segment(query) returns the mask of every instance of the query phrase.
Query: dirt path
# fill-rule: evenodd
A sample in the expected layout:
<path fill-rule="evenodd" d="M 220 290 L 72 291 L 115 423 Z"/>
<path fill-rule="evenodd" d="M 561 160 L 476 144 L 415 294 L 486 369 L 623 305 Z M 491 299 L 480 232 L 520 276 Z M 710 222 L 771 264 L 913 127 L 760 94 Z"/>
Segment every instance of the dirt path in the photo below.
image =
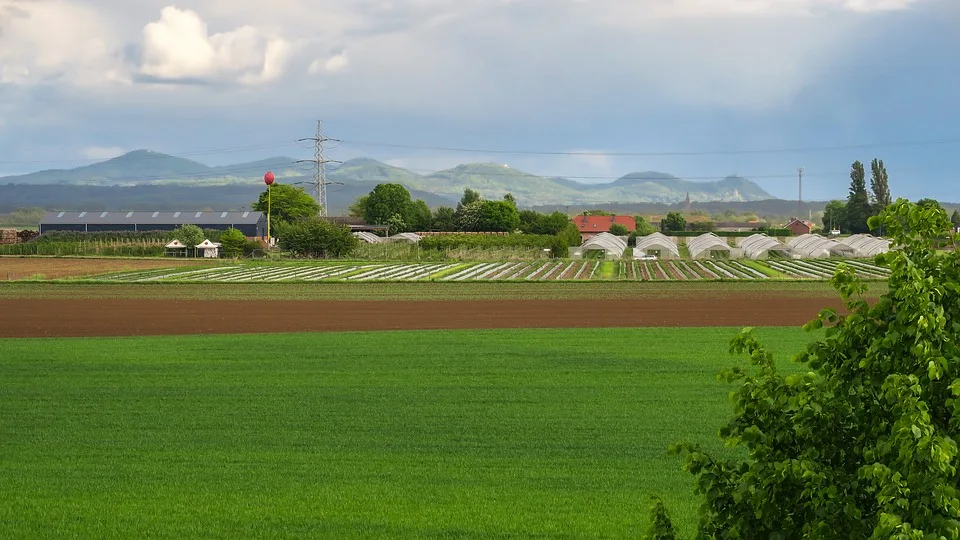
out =
<path fill-rule="evenodd" d="M 842 308 L 838 301 L 819 298 L 744 296 L 740 297 L 685 299 L 577 300 L 377 301 L 249 301 L 106 299 L 0 299 L 0 337 L 58 337 L 280 332 L 441 329 L 638 327 L 781 326 L 799 326 L 812 319 L 824 307 Z"/>

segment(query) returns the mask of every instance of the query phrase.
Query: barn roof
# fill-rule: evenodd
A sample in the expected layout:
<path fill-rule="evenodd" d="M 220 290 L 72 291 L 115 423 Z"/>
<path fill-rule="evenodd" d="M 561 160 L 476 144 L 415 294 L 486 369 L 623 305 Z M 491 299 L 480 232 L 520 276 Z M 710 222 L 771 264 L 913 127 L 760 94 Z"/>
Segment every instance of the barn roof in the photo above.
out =
<path fill-rule="evenodd" d="M 174 212 L 104 211 L 96 211 L 70 212 L 62 211 L 60 212 L 48 212 L 41 221 L 41 225 L 68 224 L 72 225 L 97 224 L 134 224 L 143 225 L 156 224 L 160 225 L 217 224 L 229 225 L 234 224 L 256 224 L 265 216 L 263 212 L 251 211 L 209 211 L 203 212 L 189 211 Z"/>

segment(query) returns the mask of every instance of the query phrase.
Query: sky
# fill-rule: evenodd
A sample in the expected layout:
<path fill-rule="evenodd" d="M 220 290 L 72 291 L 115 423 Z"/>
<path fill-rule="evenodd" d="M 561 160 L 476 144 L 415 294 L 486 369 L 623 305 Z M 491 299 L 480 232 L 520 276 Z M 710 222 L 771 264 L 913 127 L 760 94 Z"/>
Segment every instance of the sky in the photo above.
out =
<path fill-rule="evenodd" d="M 311 146 L 296 139 L 312 136 L 320 119 L 326 136 L 338 139 L 327 152 L 328 159 L 376 158 L 423 174 L 467 162 L 497 162 L 540 175 L 567 176 L 586 182 L 607 182 L 633 171 L 661 171 L 692 180 L 714 180 L 734 173 L 752 179 L 778 198 L 798 198 L 797 169 L 804 168 L 803 199 L 820 200 L 846 197 L 852 161 L 884 160 L 894 196 L 959 201 L 952 157 L 960 153 L 960 3 L 955 0 L 392 0 L 135 0 L 0 0 L 0 175 L 80 166 L 140 148 L 172 153 L 216 166 L 274 156 L 312 157 Z"/>

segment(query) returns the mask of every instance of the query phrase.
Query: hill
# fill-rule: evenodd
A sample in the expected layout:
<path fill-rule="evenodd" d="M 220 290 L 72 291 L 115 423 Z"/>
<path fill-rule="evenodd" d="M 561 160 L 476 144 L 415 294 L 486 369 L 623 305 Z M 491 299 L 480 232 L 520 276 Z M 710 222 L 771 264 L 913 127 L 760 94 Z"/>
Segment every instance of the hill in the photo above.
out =
<path fill-rule="evenodd" d="M 688 193 L 693 201 L 741 202 L 775 199 L 749 179 L 730 177 L 714 182 L 691 182 L 666 173 L 652 171 L 632 173 L 607 183 L 585 183 L 563 178 L 542 177 L 496 163 L 471 163 L 425 175 L 367 158 L 359 158 L 329 169 L 328 179 L 343 185 L 331 186 L 331 190 L 368 192 L 375 184 L 388 182 L 399 183 L 411 190 L 431 195 L 423 198 L 454 205 L 466 188 L 476 189 L 486 198 L 500 198 L 509 191 L 523 206 L 619 203 L 675 203 L 683 201 Z M 296 164 L 293 158 L 281 157 L 222 166 L 210 166 L 188 159 L 146 150 L 137 150 L 109 160 L 72 169 L 47 170 L 23 175 L 0 178 L 0 183 L 9 184 L 91 186 L 229 186 L 234 185 L 259 186 L 264 172 L 271 169 L 282 183 L 309 180 L 310 164 Z M 38 206 L 39 202 L 29 202 L 28 206 Z"/>

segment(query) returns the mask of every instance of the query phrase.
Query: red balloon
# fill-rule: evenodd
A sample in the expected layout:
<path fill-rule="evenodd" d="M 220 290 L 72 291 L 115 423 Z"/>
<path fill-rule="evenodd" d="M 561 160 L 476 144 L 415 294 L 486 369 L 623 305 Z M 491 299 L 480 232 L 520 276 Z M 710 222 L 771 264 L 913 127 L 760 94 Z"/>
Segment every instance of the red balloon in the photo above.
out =
<path fill-rule="evenodd" d="M 274 173 L 270 172 L 267 172 L 264 176 L 264 180 L 265 184 L 269 186 L 273 184 L 275 179 Z"/>

